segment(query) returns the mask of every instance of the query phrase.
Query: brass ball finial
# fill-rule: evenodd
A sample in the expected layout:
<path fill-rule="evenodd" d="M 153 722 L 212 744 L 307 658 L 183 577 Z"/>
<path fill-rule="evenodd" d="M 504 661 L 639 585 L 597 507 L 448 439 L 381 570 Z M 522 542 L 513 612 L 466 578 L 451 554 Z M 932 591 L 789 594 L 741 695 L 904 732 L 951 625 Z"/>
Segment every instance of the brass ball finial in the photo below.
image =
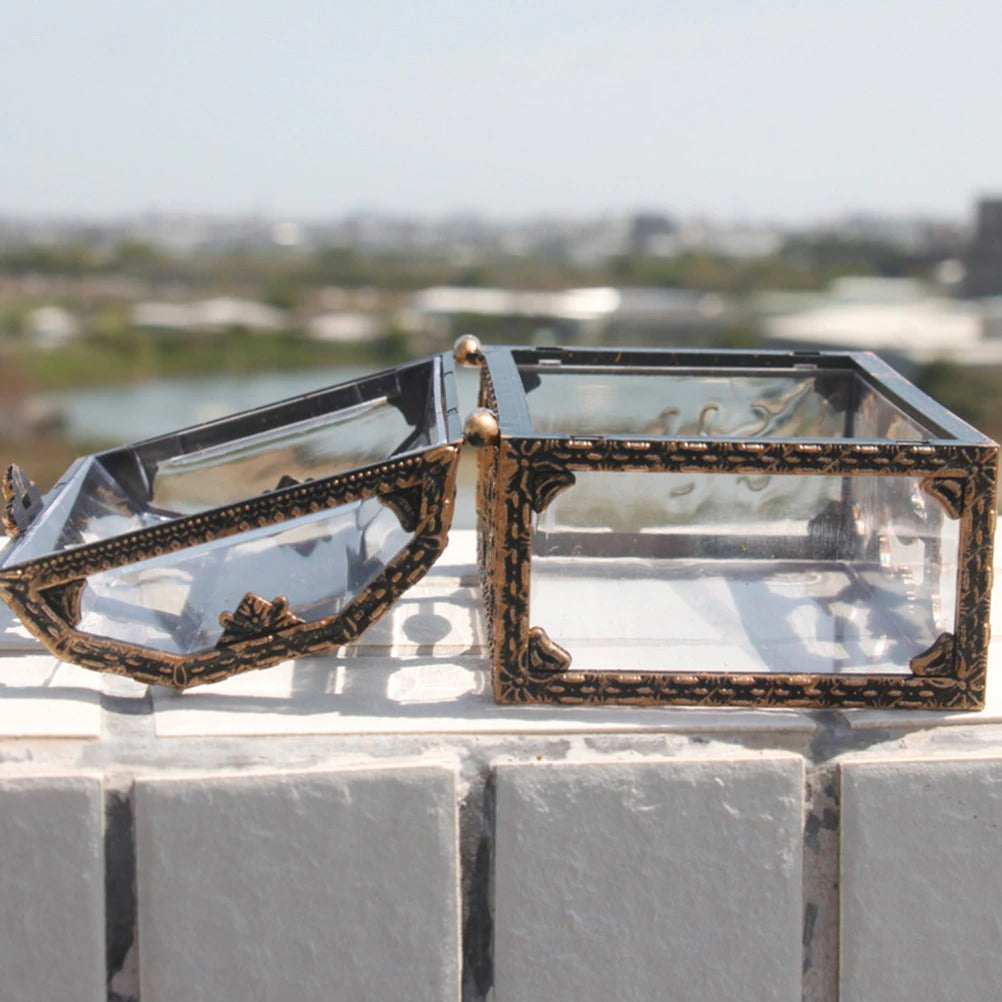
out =
<path fill-rule="evenodd" d="M 477 408 L 467 417 L 464 428 L 464 441 L 473 447 L 480 448 L 495 445 L 499 438 L 499 427 L 497 419 L 491 410 L 484 408 Z"/>
<path fill-rule="evenodd" d="M 483 360 L 482 347 L 479 339 L 472 335 L 466 334 L 457 338 L 454 344 L 454 357 L 457 364 L 465 366 L 479 366 Z"/>

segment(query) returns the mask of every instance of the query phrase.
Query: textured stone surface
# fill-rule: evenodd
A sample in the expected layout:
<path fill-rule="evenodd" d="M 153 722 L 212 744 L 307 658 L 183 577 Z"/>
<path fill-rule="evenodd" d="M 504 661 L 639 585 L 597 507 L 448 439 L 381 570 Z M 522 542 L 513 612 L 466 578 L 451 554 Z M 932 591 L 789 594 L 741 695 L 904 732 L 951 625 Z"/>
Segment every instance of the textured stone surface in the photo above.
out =
<path fill-rule="evenodd" d="M 94 1002 L 105 999 L 104 906 L 104 868 L 102 838 L 102 793 L 99 779 L 80 775 L 30 778 L 5 778 L 0 781 L 0 909 L 0 998 L 14 1002 Z"/>
<path fill-rule="evenodd" d="M 136 818 L 141 987 L 143 1000 L 242 1002 L 246 1000 L 422 1000 L 442 1002 L 458 998 L 458 876 L 456 796 L 453 773 L 447 768 L 406 766 L 321 773 L 153 780 L 137 783 Z"/>
<path fill-rule="evenodd" d="M 963 760 L 938 759 L 922 761 L 843 764 L 842 773 L 841 1002 L 979 1000 L 999 999 L 1002 969 L 1002 758 Z"/>
<path fill-rule="evenodd" d="M 711 1002 L 800 1000 L 802 863 L 801 845 L 803 774 L 799 757 L 779 755 L 741 760 L 671 760 L 500 767 L 497 771 L 495 897 L 495 1002 L 649 1002 L 654 999 L 688 999 Z"/>
<path fill-rule="evenodd" d="M 101 688 L 105 677 L 78 666 L 61 663 L 46 654 L 0 655 L 0 738 L 52 737 L 93 739 L 101 736 Z"/>

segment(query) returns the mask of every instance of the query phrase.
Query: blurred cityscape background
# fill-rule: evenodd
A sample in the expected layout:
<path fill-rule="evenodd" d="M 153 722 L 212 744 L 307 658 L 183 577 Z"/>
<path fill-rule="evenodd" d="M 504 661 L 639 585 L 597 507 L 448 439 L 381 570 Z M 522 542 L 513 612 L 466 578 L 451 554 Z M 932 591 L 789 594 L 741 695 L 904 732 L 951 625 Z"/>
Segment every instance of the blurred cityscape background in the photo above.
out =
<path fill-rule="evenodd" d="M 878 352 L 932 394 L 996 439 L 1002 436 L 1002 134 L 993 128 L 996 50 L 1002 7 L 977 0 L 942 5 L 848 0 L 841 5 L 641 0 L 628 14 L 587 1 L 509 7 L 445 0 L 433 10 L 396 0 L 358 7 L 307 0 L 134 5 L 38 0 L 0 13 L 0 83 L 9 97 L 0 132 L 0 460 L 17 462 L 47 488 L 75 455 L 251 407 L 449 346 L 460 332 L 506 343 L 870 349 Z"/>

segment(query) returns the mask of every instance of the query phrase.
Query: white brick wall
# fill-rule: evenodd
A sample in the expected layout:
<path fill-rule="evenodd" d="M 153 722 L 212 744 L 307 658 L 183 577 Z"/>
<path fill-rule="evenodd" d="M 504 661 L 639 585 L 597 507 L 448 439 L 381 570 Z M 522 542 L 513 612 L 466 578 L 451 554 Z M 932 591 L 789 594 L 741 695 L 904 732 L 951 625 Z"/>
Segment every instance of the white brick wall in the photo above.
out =
<path fill-rule="evenodd" d="M 498 770 L 495 887 L 495 1002 L 643 1002 L 664 997 L 704 1002 L 797 1002 L 800 998 L 801 936 L 801 844 L 803 776 L 799 758 L 771 756 L 747 761 L 586 762 L 569 765 L 504 767 Z"/>
<path fill-rule="evenodd" d="M 0 777 L 0 999 L 6 1002 L 96 1002 L 105 998 L 105 948 L 104 867 L 102 836 L 103 799 L 100 779 L 79 774 L 62 776 Z"/>
<path fill-rule="evenodd" d="M 459 939 L 456 797 L 453 773 L 445 768 L 399 767 L 250 777 L 212 777 L 142 781 L 137 787 L 137 853 L 141 998 L 168 1002 L 245 1002 L 249 1000 L 328 1002 L 332 999 L 445 1002 L 458 999 Z"/>
<path fill-rule="evenodd" d="M 851 762 L 842 766 L 841 965 L 841 1002 L 940 1002 L 977 1002 L 1002 997 L 1002 758 L 936 758 L 909 761 Z"/>

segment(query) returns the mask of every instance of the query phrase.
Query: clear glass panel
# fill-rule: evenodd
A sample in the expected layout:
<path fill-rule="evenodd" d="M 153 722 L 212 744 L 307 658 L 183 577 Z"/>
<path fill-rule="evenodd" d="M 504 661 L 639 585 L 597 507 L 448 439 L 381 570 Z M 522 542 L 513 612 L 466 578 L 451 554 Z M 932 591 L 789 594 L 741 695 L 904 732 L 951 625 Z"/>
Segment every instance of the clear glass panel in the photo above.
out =
<path fill-rule="evenodd" d="M 249 435 L 215 446 L 173 457 L 159 464 L 153 483 L 151 506 L 173 515 L 194 513 L 273 490 L 287 477 L 300 481 L 331 476 L 390 457 L 413 431 L 400 411 L 383 397 L 344 410 Z"/>
<path fill-rule="evenodd" d="M 72 506 L 52 549 L 58 551 L 143 529 L 170 520 L 168 515 L 155 513 L 136 504 L 134 499 L 128 496 L 121 486 L 99 462 L 94 462 L 88 471 L 76 500 Z"/>
<path fill-rule="evenodd" d="M 91 456 L 77 461 L 44 499 L 44 507 L 25 533 L 15 538 L 4 551 L 0 566 L 8 566 L 45 556 L 57 548 L 62 548 L 58 541 L 66 532 L 66 522 L 86 484 L 93 481 L 92 475 L 95 462 Z"/>
<path fill-rule="evenodd" d="M 535 432 L 567 435 L 767 437 L 780 438 L 882 438 L 912 440 L 932 437 L 850 370 L 766 370 L 753 374 L 721 369 L 648 369 L 581 368 L 540 365 L 519 367 Z M 861 424 L 855 420 L 857 413 L 865 415 Z"/>
<path fill-rule="evenodd" d="M 384 460 L 403 452 L 429 447 L 442 439 L 434 389 L 438 366 L 429 361 L 216 422 L 87 458 L 86 472 L 64 491 L 38 519 L 39 532 L 33 526 L 7 562 L 31 559 L 88 543 L 97 542 L 263 494 L 299 482 L 331 476 Z"/>
<path fill-rule="evenodd" d="M 534 525 L 529 618 L 572 654 L 574 668 L 583 670 L 823 673 L 908 673 L 910 659 L 927 649 L 941 632 L 954 630 L 959 528 L 913 478 L 603 472 L 578 471 L 576 484 L 555 498 Z"/>
<path fill-rule="evenodd" d="M 174 654 L 192 654 L 212 649 L 223 633 L 218 616 L 225 611 L 233 612 L 249 591 L 271 602 L 280 595 L 287 599 L 292 613 L 309 623 L 338 613 L 371 582 L 412 539 L 392 512 L 376 499 L 368 499 L 281 524 L 90 576 L 82 596 L 80 631 Z"/>
<path fill-rule="evenodd" d="M 873 388 L 860 384 L 858 402 L 853 419 L 852 436 L 858 439 L 886 439 L 902 441 L 916 441 L 938 437 L 906 416 L 885 397 Z"/>

